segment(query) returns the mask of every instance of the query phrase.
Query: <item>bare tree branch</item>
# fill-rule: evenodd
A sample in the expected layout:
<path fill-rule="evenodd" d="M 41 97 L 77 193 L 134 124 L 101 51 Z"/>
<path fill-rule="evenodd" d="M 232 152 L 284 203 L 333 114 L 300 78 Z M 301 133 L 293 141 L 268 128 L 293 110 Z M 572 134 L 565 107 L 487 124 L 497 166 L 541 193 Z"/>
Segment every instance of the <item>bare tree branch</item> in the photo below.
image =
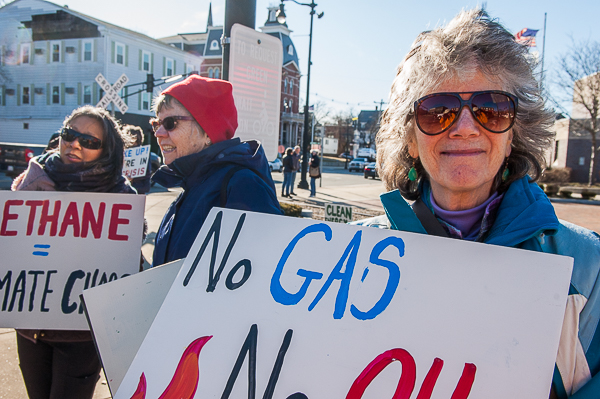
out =
<path fill-rule="evenodd" d="M 572 44 L 570 49 L 559 58 L 559 67 L 553 84 L 559 89 L 561 100 L 566 101 L 570 96 L 572 103 L 572 111 L 570 115 L 570 119 L 576 129 L 589 133 L 591 137 L 591 152 L 588 184 L 592 185 L 595 179 L 594 173 L 598 151 L 597 138 L 600 125 L 599 115 L 600 107 L 600 43 L 595 41 L 586 41 L 576 42 L 571 38 Z M 554 99 L 550 98 L 560 109 L 565 109 Z"/>

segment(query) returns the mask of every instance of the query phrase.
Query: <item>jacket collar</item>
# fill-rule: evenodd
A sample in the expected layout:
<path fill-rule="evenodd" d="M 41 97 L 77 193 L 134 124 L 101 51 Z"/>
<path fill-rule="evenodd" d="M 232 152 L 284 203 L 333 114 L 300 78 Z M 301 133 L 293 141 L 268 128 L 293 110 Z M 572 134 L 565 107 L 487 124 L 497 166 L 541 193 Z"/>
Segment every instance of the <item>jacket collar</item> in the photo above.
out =
<path fill-rule="evenodd" d="M 531 238 L 542 234 L 553 235 L 558 231 L 560 223 L 548 198 L 535 182 L 531 182 L 529 177 L 525 176 L 511 184 L 504 197 L 497 211 L 496 220 L 484 242 L 491 244 L 513 247 Z M 397 190 L 380 195 L 383 206 L 393 229 L 418 233 L 427 234 L 410 206 Z M 426 183 L 420 187 L 422 197 L 424 191 L 428 191 Z M 423 200 L 429 199 L 427 194 Z"/>

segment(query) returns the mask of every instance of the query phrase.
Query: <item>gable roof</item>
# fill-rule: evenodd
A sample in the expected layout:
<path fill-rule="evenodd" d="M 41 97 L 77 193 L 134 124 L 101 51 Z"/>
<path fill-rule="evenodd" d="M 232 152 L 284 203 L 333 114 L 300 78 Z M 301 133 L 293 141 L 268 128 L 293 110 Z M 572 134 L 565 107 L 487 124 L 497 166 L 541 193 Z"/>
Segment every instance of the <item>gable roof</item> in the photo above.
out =
<path fill-rule="evenodd" d="M 176 51 L 183 51 L 177 48 L 141 33 L 112 24 L 71 9 L 68 7 L 63 7 L 49 1 L 43 0 L 14 0 L 14 1 L 0 8 L 0 12 L 15 7 L 27 8 L 31 9 L 31 15 L 38 15 L 58 13 L 60 11 L 77 17 L 83 20 L 106 28 L 111 30 L 120 32 L 128 36 L 132 36 L 142 40 L 149 41 L 160 46 L 167 47 Z"/>

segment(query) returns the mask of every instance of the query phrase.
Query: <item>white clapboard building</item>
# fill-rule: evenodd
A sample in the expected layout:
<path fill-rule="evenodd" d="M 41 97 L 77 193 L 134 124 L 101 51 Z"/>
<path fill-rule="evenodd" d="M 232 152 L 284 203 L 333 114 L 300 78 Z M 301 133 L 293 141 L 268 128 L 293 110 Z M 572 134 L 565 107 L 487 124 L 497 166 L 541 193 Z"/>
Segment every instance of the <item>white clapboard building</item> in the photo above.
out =
<path fill-rule="evenodd" d="M 95 80 L 100 72 L 112 85 L 124 73 L 129 79 L 128 85 L 146 82 L 148 73 L 157 78 L 199 71 L 203 58 L 198 55 L 184 51 L 140 33 L 119 27 L 47 1 L 39 0 L 16 0 L 0 8 L 0 142 L 40 144 L 46 144 L 50 136 L 59 129 L 66 116 L 79 106 L 87 104 L 96 105 L 102 97 L 103 92 Z M 164 84 L 154 88 L 154 93 L 142 92 L 130 95 L 146 86 L 140 85 L 125 88 L 119 92 L 124 98 L 128 108 L 124 116 L 115 106 L 116 116 L 124 122 L 148 129 L 152 97 L 169 85 Z"/>

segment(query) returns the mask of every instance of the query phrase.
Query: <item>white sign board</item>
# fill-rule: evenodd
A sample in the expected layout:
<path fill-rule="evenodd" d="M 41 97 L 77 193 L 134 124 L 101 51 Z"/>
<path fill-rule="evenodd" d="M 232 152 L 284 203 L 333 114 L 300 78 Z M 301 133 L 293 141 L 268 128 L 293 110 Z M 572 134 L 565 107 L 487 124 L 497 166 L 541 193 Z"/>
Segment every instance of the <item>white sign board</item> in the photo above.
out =
<path fill-rule="evenodd" d="M 150 145 L 143 146 L 135 147 L 125 149 L 124 158 L 123 175 L 130 178 L 145 176 L 149 165 L 150 157 Z"/>
<path fill-rule="evenodd" d="M 324 218 L 325 221 L 343 223 L 347 223 L 352 221 L 352 208 L 351 206 L 335 204 L 328 203 L 325 207 L 325 211 Z"/>
<path fill-rule="evenodd" d="M 430 236 L 216 208 L 211 211 L 116 393 L 113 398 L 156 397 L 230 398 L 247 397 L 249 389 L 266 398 L 415 398 L 420 391 L 427 398 L 548 398 L 572 267 L 572 258 Z M 112 314 L 89 314 L 96 337 L 112 327 Z M 120 287 L 96 300 L 110 301 L 124 290 Z M 122 281 L 129 284 L 146 284 L 142 274 Z M 152 305 L 134 312 L 155 315 Z M 87 310 L 95 308 L 85 292 Z"/>
<path fill-rule="evenodd" d="M 259 140 L 262 144 L 268 160 L 273 160 L 277 157 L 279 130 L 281 87 L 283 51 L 281 41 L 277 38 L 238 24 L 234 24 L 231 30 L 229 81 L 233 84 L 233 94 L 238 114 L 238 129 L 234 135 L 242 140 Z"/>
<path fill-rule="evenodd" d="M 110 84 L 100 72 L 95 79 L 95 80 L 100 86 L 104 92 L 103 96 L 96 106 L 106 109 L 111 102 L 115 104 L 122 114 L 126 114 L 128 107 L 123 100 L 119 95 L 119 91 L 126 85 L 129 80 L 125 74 L 122 74 L 115 84 L 113 85 Z"/>
<path fill-rule="evenodd" d="M 83 289 L 107 283 L 139 271 L 145 196 L 114 194 L 15 191 L 0 192 L 0 253 L 2 257 L 0 264 L 0 327 L 42 329 L 89 330 L 79 297 Z"/>

